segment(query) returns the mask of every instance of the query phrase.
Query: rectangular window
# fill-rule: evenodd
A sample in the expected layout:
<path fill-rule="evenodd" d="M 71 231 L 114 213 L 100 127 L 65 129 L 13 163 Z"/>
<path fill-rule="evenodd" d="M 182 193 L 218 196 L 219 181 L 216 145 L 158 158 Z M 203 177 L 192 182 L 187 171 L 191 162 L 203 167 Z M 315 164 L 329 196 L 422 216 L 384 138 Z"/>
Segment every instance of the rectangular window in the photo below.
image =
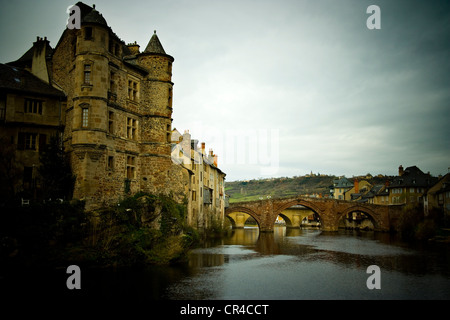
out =
<path fill-rule="evenodd" d="M 81 126 L 84 128 L 88 127 L 89 119 L 89 109 L 87 108 L 83 108 L 82 111 L 82 119 Z"/>
<path fill-rule="evenodd" d="M 171 126 L 169 123 L 167 126 L 166 136 L 166 140 L 169 144 L 171 141 L 171 137 L 172 133 L 171 130 Z"/>
<path fill-rule="evenodd" d="M 127 156 L 127 163 L 126 168 L 127 172 L 127 178 L 131 180 L 131 179 L 135 179 L 135 157 L 131 156 Z"/>
<path fill-rule="evenodd" d="M 128 80 L 128 99 L 133 101 L 137 101 L 138 99 L 138 84 L 137 82 L 132 80 Z"/>
<path fill-rule="evenodd" d="M 108 112 L 108 132 L 112 134 L 113 132 L 114 134 L 114 112 L 110 112 L 112 111 Z"/>
<path fill-rule="evenodd" d="M 110 170 L 114 170 L 114 156 L 108 156 L 107 163 L 107 169 Z"/>
<path fill-rule="evenodd" d="M 91 66 L 90 64 L 86 64 L 85 66 L 84 64 L 84 84 L 87 85 L 91 85 Z"/>
<path fill-rule="evenodd" d="M 25 113 L 31 113 L 38 114 L 42 114 L 42 101 L 38 100 L 30 99 L 25 99 L 24 110 Z"/>
<path fill-rule="evenodd" d="M 91 40 L 92 38 L 92 27 L 85 27 L 85 40 Z"/>
<path fill-rule="evenodd" d="M 36 150 L 37 137 L 37 133 L 27 133 L 19 132 L 18 139 L 18 150 Z"/>
<path fill-rule="evenodd" d="M 136 134 L 137 124 L 137 120 L 136 120 L 132 118 L 127 118 L 127 138 L 129 139 L 136 140 Z"/>
<path fill-rule="evenodd" d="M 414 193 L 415 192 L 415 188 L 410 188 L 410 193 Z"/>
<path fill-rule="evenodd" d="M 110 74 L 110 89 L 111 93 L 116 93 L 115 77 L 115 73 L 111 71 Z"/>

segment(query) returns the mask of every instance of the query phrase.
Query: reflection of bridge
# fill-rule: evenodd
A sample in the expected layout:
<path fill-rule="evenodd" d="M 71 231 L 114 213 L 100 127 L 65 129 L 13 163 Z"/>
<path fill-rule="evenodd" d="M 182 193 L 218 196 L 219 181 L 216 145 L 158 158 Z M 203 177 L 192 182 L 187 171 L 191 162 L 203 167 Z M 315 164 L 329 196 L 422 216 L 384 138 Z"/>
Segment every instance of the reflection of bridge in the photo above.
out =
<path fill-rule="evenodd" d="M 372 222 L 376 231 L 388 231 L 394 226 L 403 206 L 391 206 L 362 203 L 331 199 L 317 198 L 300 196 L 285 198 L 260 200 L 247 202 L 231 203 L 224 214 L 232 221 L 233 226 L 242 226 L 248 216 L 246 214 L 254 218 L 262 232 L 272 232 L 276 218 L 279 214 L 283 217 L 288 226 L 299 226 L 302 219 L 306 216 L 310 215 L 314 212 L 319 216 L 321 224 L 321 228 L 326 231 L 337 231 L 341 219 L 346 218 L 349 213 L 356 212 L 361 212 L 368 216 Z M 304 214 L 298 213 L 290 212 L 289 208 L 295 209 L 304 210 Z"/>

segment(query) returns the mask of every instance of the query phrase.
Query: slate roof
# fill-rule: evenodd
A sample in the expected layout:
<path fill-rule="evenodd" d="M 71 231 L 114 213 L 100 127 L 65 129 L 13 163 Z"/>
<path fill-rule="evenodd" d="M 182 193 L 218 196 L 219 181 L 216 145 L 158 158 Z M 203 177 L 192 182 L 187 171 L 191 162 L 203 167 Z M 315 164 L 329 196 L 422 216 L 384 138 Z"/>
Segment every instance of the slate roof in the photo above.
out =
<path fill-rule="evenodd" d="M 155 30 L 153 35 L 150 40 L 145 50 L 144 51 L 145 53 L 149 53 L 166 54 L 159 39 L 156 34 L 156 30 Z"/>
<path fill-rule="evenodd" d="M 108 26 L 106 21 L 103 17 L 101 13 L 100 13 L 95 9 L 95 5 L 94 5 L 91 11 L 83 16 L 83 10 L 80 9 L 82 18 L 81 17 L 81 22 L 84 23 L 91 23 L 98 24 L 106 26 Z M 80 1 L 77 5 L 81 6 L 82 4 Z M 84 12 L 88 11 L 86 7 Z"/>
<path fill-rule="evenodd" d="M 344 177 L 339 179 L 333 180 L 334 187 L 337 188 L 350 188 L 354 186 L 354 183 L 353 183 L 346 178 Z"/>
<path fill-rule="evenodd" d="M 388 188 L 419 187 L 429 188 L 437 182 L 438 178 L 433 177 L 429 174 L 424 173 L 416 166 L 412 166 L 406 168 L 401 176 L 394 177 Z"/>
<path fill-rule="evenodd" d="M 65 94 L 61 91 L 55 88 L 38 78 L 28 71 L 21 68 L 9 65 L 4 64 L 0 64 L 0 91 L 11 91 L 28 93 L 46 96 L 60 97 L 61 98 L 65 97 Z"/>
<path fill-rule="evenodd" d="M 26 52 L 17 60 L 7 63 L 8 65 L 21 68 L 31 68 L 32 61 L 34 52 L 34 46 L 33 46 Z M 38 45 L 42 45 L 41 46 L 45 43 L 46 47 L 46 59 L 51 59 L 52 53 L 53 55 L 53 50 L 50 45 L 48 41 L 44 41 L 42 42 L 38 42 L 37 46 Z"/>

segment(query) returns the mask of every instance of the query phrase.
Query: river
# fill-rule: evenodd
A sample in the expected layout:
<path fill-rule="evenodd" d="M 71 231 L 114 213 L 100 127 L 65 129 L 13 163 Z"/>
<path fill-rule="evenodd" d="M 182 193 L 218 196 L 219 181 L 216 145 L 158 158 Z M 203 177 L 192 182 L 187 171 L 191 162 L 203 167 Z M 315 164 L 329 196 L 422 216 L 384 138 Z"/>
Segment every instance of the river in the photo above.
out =
<path fill-rule="evenodd" d="M 318 230 L 298 229 L 287 229 L 283 227 L 276 227 L 274 233 L 259 233 L 257 228 L 236 229 L 231 236 L 211 245 L 196 249 L 190 253 L 188 266 L 189 274 L 169 285 L 163 292 L 163 297 L 170 299 L 269 299 L 273 300 L 326 299 L 450 299 L 450 253 L 448 245 L 430 245 L 412 246 L 397 240 L 393 235 L 372 232 L 344 231 L 329 233 Z M 373 272 L 367 273 L 367 268 L 372 265 L 379 266 L 379 275 L 380 289 L 368 289 L 367 281 Z"/>
<path fill-rule="evenodd" d="M 288 229 L 276 226 L 274 233 L 259 233 L 258 228 L 235 229 L 230 235 L 210 242 L 190 252 L 186 263 L 175 266 L 154 266 L 142 269 L 97 269 L 81 268 L 81 290 L 68 290 L 66 286 L 67 273 L 65 269 L 59 270 L 57 276 L 52 270 L 48 275 L 38 270 L 33 273 L 22 273 L 20 279 L 3 280 L 5 293 L 12 298 L 25 300 L 40 298 L 48 302 L 56 298 L 67 301 L 96 301 L 144 304 L 160 300 L 319 300 L 337 299 L 342 300 L 365 299 L 372 300 L 413 299 L 450 300 L 450 245 L 437 243 L 408 244 L 389 234 L 363 231 L 324 232 L 312 229 Z M 369 289 L 366 282 L 373 273 L 367 273 L 367 268 L 373 265 L 380 267 L 377 280 L 381 289 Z"/>

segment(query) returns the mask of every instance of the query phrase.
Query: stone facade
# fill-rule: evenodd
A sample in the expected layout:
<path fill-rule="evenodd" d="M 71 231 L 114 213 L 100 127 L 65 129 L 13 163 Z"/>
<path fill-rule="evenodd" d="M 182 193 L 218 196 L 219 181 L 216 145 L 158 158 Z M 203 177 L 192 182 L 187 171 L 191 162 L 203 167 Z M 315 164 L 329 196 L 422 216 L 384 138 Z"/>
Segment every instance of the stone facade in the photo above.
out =
<path fill-rule="evenodd" d="M 54 82 L 61 86 L 67 95 L 66 122 L 64 138 L 67 151 L 71 153 L 73 172 L 77 176 L 74 194 L 75 198 L 85 199 L 89 208 L 104 204 L 112 204 L 127 195 L 141 191 L 153 193 L 172 193 L 179 202 L 185 197 L 188 190 L 188 182 L 180 182 L 180 178 L 189 176 L 187 172 L 182 173 L 182 168 L 174 167 L 170 157 L 170 138 L 172 118 L 172 65 L 174 58 L 165 53 L 155 31 L 145 51 L 139 53 L 139 47 L 136 43 L 127 45 L 115 35 L 102 16 L 96 9 L 77 3 L 81 6 L 82 18 L 81 29 L 66 29 L 54 50 L 52 70 Z"/>
<path fill-rule="evenodd" d="M 191 139 L 190 133 L 186 130 L 182 136 L 175 128 L 172 133 L 172 158 L 178 165 L 188 169 L 190 173 L 189 204 L 189 208 L 188 223 L 199 230 L 204 230 L 214 228 L 223 227 L 225 207 L 226 207 L 225 182 L 225 178 L 226 174 L 218 168 L 217 156 L 211 150 L 207 154 L 205 150 L 205 143 L 201 143 L 201 148 L 198 147 L 198 140 Z"/>

